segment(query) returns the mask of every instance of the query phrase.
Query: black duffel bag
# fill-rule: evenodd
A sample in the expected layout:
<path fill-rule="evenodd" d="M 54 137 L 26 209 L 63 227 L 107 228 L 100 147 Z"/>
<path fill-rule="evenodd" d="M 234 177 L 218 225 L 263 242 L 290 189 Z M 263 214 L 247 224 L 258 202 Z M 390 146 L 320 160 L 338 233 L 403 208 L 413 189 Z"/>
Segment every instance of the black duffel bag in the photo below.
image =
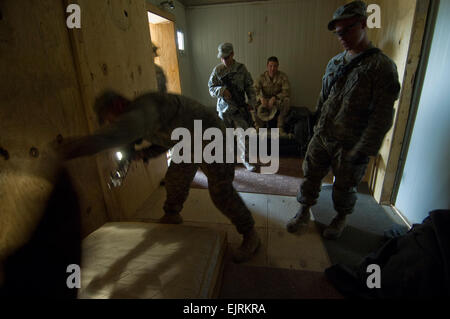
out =
<path fill-rule="evenodd" d="M 303 156 L 306 152 L 307 147 L 312 136 L 313 130 L 313 123 L 312 114 L 307 107 L 296 107 L 294 106 L 290 108 L 290 111 L 286 117 L 284 127 L 285 132 L 289 134 L 293 134 L 295 143 L 299 154 Z"/>

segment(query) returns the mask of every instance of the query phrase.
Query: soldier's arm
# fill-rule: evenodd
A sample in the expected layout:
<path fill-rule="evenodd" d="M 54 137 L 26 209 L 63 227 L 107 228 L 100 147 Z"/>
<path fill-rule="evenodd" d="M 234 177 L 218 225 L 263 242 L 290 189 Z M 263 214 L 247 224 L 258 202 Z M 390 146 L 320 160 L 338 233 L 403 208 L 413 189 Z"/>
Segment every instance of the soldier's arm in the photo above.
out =
<path fill-rule="evenodd" d="M 149 114 L 148 110 L 136 109 L 123 114 L 116 122 L 100 129 L 92 135 L 75 138 L 69 138 L 58 148 L 64 159 L 70 159 L 85 156 L 93 155 L 102 151 L 113 148 L 129 144 L 145 136 L 150 135 L 158 129 L 159 117 L 155 114 Z"/>
<path fill-rule="evenodd" d="M 209 92 L 212 98 L 213 97 L 223 97 L 223 94 L 226 88 L 223 83 L 219 78 L 217 75 L 216 69 L 214 69 L 210 76 L 208 83 Z"/>
<path fill-rule="evenodd" d="M 258 80 L 255 84 L 255 88 L 256 98 L 257 101 L 261 101 L 264 96 L 263 97 L 262 87 L 263 89 L 262 80 L 262 76 L 260 76 Z"/>
<path fill-rule="evenodd" d="M 133 160 L 138 160 L 142 159 L 145 163 L 146 162 L 150 159 L 157 157 L 167 152 L 167 148 L 162 146 L 156 145 L 151 145 L 151 146 L 135 152 Z"/>
<path fill-rule="evenodd" d="M 167 93 L 167 80 L 163 69 L 159 66 L 155 64 L 155 70 L 156 74 L 158 91 L 163 93 Z"/>
<path fill-rule="evenodd" d="M 250 73 L 248 71 L 244 65 L 243 71 L 245 74 L 244 87 L 245 85 L 244 89 L 246 93 L 248 101 L 248 103 L 251 107 L 255 107 L 256 105 L 256 92 L 253 84 L 253 80 Z"/>
<path fill-rule="evenodd" d="M 378 153 L 385 135 L 389 130 L 393 124 L 394 104 L 398 97 L 400 89 L 400 85 L 398 81 L 398 76 L 396 68 L 394 67 L 379 73 L 374 81 L 373 94 L 373 99 L 371 107 L 372 112 L 369 118 L 368 124 L 359 141 L 354 148 L 354 152 L 359 152 L 370 156 L 374 156 Z"/>
<path fill-rule="evenodd" d="M 282 89 L 280 93 L 278 94 L 277 95 L 277 100 L 282 101 L 286 98 L 289 98 L 290 96 L 290 84 L 288 79 L 287 76 L 283 75 L 282 76 Z"/>
<path fill-rule="evenodd" d="M 326 68 L 325 73 L 322 79 L 322 84 L 318 99 L 317 98 L 316 108 L 313 114 L 313 116 L 314 124 L 319 119 L 322 109 L 322 107 L 325 101 L 324 96 L 324 92 L 326 89 L 327 82 L 326 81 L 328 74 L 331 72 L 333 60 L 332 58 L 328 63 Z"/>
<path fill-rule="evenodd" d="M 317 117 L 319 117 L 321 113 L 322 107 L 324 102 L 323 95 L 322 91 L 321 91 L 317 100 L 316 105 L 315 113 Z"/>

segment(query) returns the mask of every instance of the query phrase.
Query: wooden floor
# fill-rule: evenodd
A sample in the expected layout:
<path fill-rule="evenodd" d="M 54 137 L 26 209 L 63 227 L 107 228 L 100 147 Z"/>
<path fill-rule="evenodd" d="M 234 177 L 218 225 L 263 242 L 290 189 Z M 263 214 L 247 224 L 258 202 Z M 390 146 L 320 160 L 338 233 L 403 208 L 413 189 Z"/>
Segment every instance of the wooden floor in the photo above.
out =
<path fill-rule="evenodd" d="M 331 265 L 319 232 L 314 222 L 311 221 L 309 227 L 306 232 L 300 232 L 296 234 L 291 234 L 286 231 L 285 226 L 288 220 L 295 215 L 299 207 L 295 197 L 262 194 L 244 193 L 239 193 L 241 197 L 249 208 L 255 220 L 256 228 L 262 239 L 262 246 L 255 257 L 246 264 L 257 266 L 264 266 L 314 271 L 321 272 Z M 184 206 L 182 213 L 184 225 L 199 226 L 226 232 L 229 245 L 233 248 L 238 247 L 242 239 L 228 219 L 215 207 L 209 196 L 208 190 L 202 189 L 191 189 L 190 194 Z M 165 198 L 165 188 L 159 187 L 132 219 L 144 222 L 154 222 L 163 215 L 163 205 Z"/>
<path fill-rule="evenodd" d="M 184 221 L 183 225 L 166 225 L 155 223 L 163 214 L 163 205 L 165 198 L 165 191 L 161 186 L 146 202 L 129 221 L 118 223 L 108 223 L 86 238 L 83 243 L 82 284 L 78 298 L 211 298 L 216 296 L 217 280 L 220 280 L 221 263 L 226 247 L 233 249 L 237 248 L 243 239 L 226 217 L 221 214 L 211 201 L 207 189 L 192 189 L 183 209 L 182 214 Z M 311 222 L 307 230 L 296 234 L 290 234 L 285 229 L 285 224 L 296 212 L 299 205 L 294 197 L 247 193 L 238 193 L 251 211 L 256 223 L 256 228 L 262 239 L 262 245 L 253 259 L 246 263 L 247 265 L 323 272 L 331 263 L 315 223 Z"/>

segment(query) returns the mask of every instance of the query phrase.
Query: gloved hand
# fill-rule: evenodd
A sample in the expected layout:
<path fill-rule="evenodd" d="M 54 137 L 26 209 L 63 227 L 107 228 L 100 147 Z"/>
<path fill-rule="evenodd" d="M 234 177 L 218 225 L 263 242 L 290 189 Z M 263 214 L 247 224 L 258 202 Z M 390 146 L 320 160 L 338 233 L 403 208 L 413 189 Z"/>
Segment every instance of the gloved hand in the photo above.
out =
<path fill-rule="evenodd" d="M 268 106 L 271 110 L 273 108 L 276 101 L 276 98 L 274 96 L 269 100 L 268 105 Z"/>
<path fill-rule="evenodd" d="M 224 99 L 228 101 L 232 100 L 232 96 L 229 90 L 227 89 L 225 89 L 223 93 L 223 95 Z"/>

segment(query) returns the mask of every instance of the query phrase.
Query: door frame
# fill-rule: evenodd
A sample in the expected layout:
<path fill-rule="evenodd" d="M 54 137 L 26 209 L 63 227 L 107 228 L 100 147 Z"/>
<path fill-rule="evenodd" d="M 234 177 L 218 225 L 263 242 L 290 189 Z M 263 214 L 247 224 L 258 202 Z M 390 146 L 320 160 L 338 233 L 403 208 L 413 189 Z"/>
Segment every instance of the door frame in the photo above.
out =
<path fill-rule="evenodd" d="M 428 63 L 435 26 L 439 7 L 440 0 L 430 0 L 430 4 L 428 10 L 428 16 L 425 28 L 425 32 L 422 45 L 421 58 L 420 58 L 415 80 L 413 87 L 412 100 L 408 117 L 402 146 L 400 154 L 398 167 L 395 175 L 394 184 L 390 200 L 391 204 L 395 206 L 396 201 L 400 186 L 401 181 L 414 127 L 415 121 L 417 114 L 425 76 Z"/>

